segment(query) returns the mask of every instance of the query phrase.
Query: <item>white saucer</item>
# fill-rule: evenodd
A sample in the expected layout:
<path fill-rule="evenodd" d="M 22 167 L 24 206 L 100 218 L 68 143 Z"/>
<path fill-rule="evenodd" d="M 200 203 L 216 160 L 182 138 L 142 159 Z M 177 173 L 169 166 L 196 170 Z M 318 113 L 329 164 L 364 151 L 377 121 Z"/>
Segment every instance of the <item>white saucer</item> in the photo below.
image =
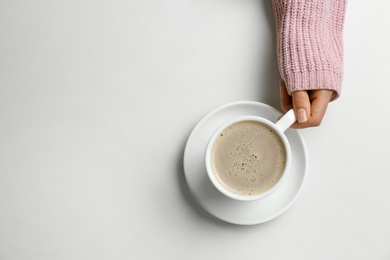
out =
<path fill-rule="evenodd" d="M 301 190 L 307 174 L 308 164 L 307 151 L 303 139 L 297 130 L 292 129 L 288 129 L 285 133 L 290 143 L 292 155 L 291 171 L 283 184 L 277 191 L 265 198 L 259 201 L 249 202 L 240 202 L 227 197 L 217 190 L 210 181 L 207 175 L 204 159 L 206 146 L 210 137 L 219 125 L 235 117 L 246 115 L 255 115 L 263 117 L 275 122 L 281 113 L 273 107 L 257 102 L 246 101 L 227 104 L 211 112 L 202 119 L 195 127 L 190 135 L 185 148 L 184 155 L 184 169 L 185 175 L 190 191 L 201 206 L 212 215 L 224 221 L 235 224 L 246 225 L 260 224 L 271 220 L 279 216 L 287 210 L 296 200 Z"/>

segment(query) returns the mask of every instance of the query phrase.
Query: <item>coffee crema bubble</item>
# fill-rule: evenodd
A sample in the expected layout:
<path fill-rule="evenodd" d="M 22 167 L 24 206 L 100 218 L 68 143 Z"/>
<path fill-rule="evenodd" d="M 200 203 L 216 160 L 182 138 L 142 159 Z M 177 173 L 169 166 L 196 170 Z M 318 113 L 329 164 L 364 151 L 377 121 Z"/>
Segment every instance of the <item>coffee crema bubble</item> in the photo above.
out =
<path fill-rule="evenodd" d="M 224 129 L 218 137 L 213 145 L 211 153 L 211 163 L 214 175 L 219 182 L 229 190 L 236 194 L 248 196 L 255 195 L 265 192 L 274 186 L 282 176 L 286 163 L 286 151 L 282 140 L 276 132 L 265 124 L 255 121 L 242 121 L 234 124 Z"/>

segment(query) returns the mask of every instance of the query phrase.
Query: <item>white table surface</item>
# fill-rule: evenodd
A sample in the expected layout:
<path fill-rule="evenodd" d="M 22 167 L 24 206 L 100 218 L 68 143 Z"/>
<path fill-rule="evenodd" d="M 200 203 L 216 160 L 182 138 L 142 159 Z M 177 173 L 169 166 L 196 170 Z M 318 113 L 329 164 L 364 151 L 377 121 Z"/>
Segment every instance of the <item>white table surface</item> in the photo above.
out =
<path fill-rule="evenodd" d="M 126 259 L 390 259 L 390 135 L 389 101 L 390 37 L 390 1 L 349 0 L 345 28 L 345 74 L 342 97 L 330 105 L 325 119 L 320 127 L 300 131 L 306 143 L 309 157 L 309 170 L 305 185 L 299 197 L 290 209 L 278 218 L 260 225 L 244 226 L 229 224 L 212 217 L 199 206 L 190 193 L 184 177 L 182 160 L 185 143 L 193 127 L 210 111 L 227 103 L 244 100 L 259 101 L 279 108 L 278 84 L 279 78 L 276 61 L 273 15 L 270 0 L 182 1 L 178 0 L 114 1 L 79 1 L 20 0 L 0 2 L 0 260 Z"/>

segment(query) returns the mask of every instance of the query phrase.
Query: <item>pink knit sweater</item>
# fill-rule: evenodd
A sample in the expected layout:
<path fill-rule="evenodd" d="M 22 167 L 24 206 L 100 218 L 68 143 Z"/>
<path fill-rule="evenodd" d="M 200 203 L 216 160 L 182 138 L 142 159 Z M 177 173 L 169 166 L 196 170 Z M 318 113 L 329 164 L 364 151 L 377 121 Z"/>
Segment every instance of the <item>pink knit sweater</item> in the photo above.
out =
<path fill-rule="evenodd" d="M 298 90 L 329 89 L 335 90 L 337 94 L 334 99 L 340 95 L 343 75 L 343 42 L 342 37 L 346 6 L 347 0 L 273 0 L 273 6 L 277 35 L 277 46 L 279 70 L 282 78 L 286 83 L 289 94 Z"/>

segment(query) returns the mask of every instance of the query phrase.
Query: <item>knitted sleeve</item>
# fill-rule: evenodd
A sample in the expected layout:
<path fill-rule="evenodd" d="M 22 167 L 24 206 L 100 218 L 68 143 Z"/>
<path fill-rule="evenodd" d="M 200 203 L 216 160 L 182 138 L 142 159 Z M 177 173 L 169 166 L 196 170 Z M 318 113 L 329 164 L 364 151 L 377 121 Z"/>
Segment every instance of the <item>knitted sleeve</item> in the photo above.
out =
<path fill-rule="evenodd" d="M 279 69 L 282 79 L 285 81 L 289 95 L 295 91 L 299 90 L 330 89 L 336 91 L 337 94 L 334 99 L 340 95 L 343 75 L 343 41 L 342 36 L 347 0 L 273 0 L 273 6 L 277 39 L 277 48 Z"/>

